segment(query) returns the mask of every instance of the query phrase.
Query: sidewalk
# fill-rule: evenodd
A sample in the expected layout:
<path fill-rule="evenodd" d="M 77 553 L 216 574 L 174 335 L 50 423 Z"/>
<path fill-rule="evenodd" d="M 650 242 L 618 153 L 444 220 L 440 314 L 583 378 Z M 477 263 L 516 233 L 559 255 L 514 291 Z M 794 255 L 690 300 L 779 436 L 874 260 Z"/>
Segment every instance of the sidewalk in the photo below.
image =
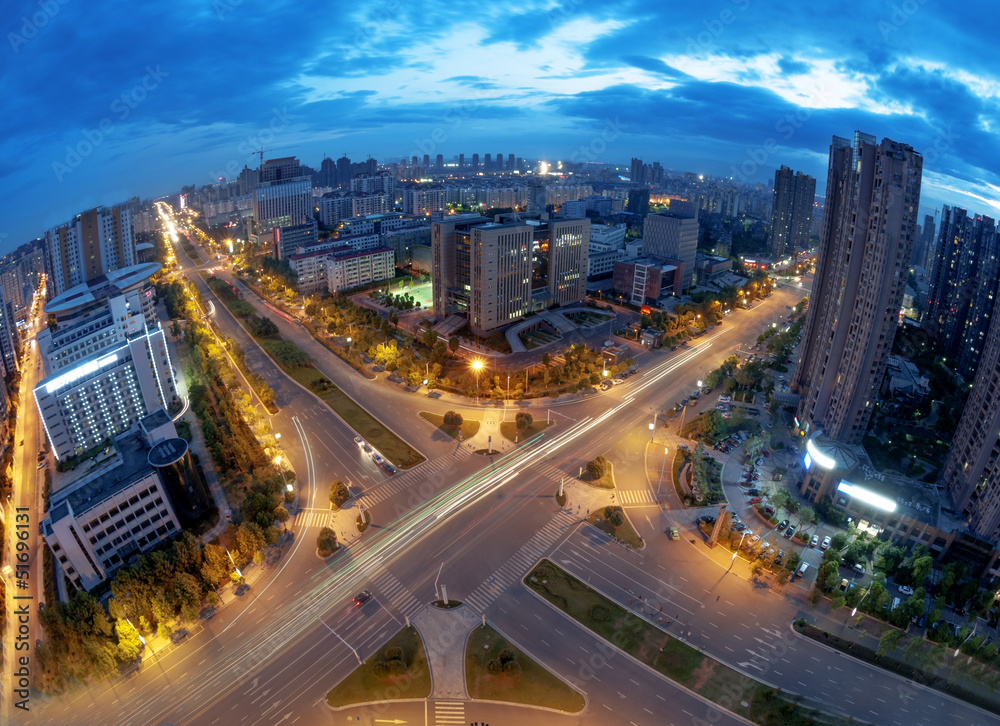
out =
<path fill-rule="evenodd" d="M 428 698 L 469 699 L 466 687 L 465 668 L 465 650 L 469 632 L 481 624 L 481 620 L 474 615 L 469 607 L 462 605 L 453 609 L 444 609 L 428 605 L 413 618 L 412 623 L 421 635 L 427 655 L 432 684 L 432 690 Z"/>

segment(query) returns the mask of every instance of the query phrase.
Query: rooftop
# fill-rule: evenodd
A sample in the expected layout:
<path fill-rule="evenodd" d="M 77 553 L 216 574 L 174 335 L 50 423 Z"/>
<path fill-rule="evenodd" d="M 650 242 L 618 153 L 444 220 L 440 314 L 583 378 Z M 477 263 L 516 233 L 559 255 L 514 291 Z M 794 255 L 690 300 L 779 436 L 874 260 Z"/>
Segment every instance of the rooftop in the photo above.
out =
<path fill-rule="evenodd" d="M 162 267 L 159 263 L 149 262 L 118 269 L 70 288 L 48 302 L 44 307 L 45 314 L 59 314 L 116 295 L 145 282 Z"/>

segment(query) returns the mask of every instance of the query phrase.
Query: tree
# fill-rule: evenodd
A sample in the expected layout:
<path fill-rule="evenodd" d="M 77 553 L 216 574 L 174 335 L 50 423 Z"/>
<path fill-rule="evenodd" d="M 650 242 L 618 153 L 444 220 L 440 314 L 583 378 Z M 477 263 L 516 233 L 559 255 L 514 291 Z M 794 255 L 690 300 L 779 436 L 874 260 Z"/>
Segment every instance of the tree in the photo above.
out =
<path fill-rule="evenodd" d="M 515 417 L 516 427 L 518 431 L 523 431 L 533 424 L 533 418 L 531 414 L 527 412 L 518 412 Z"/>
<path fill-rule="evenodd" d="M 610 506 L 605 508 L 605 517 L 613 526 L 618 527 L 623 526 L 625 519 L 623 509 L 619 506 Z"/>
<path fill-rule="evenodd" d="M 933 569 L 933 558 L 927 554 L 919 557 L 915 557 L 912 563 L 912 575 L 914 584 L 922 584 L 927 577 L 929 576 Z"/>
<path fill-rule="evenodd" d="M 282 524 L 286 523 L 289 520 L 290 516 L 289 512 L 283 506 L 279 506 L 274 509 L 274 516 L 277 521 Z"/>
<path fill-rule="evenodd" d="M 330 488 L 329 498 L 332 506 L 339 509 L 349 499 L 350 495 L 348 487 L 341 480 L 336 480 L 331 483 Z"/>
<path fill-rule="evenodd" d="M 456 336 L 452 336 L 448 342 L 448 346 L 453 354 L 459 350 L 460 346 L 460 339 Z"/>
<path fill-rule="evenodd" d="M 124 619 L 116 620 L 115 627 L 115 631 L 118 641 L 118 657 L 122 663 L 126 663 L 134 661 L 139 658 L 144 648 L 140 639 L 140 635 L 136 628 Z"/>
<path fill-rule="evenodd" d="M 443 425 L 452 428 L 458 428 L 462 427 L 464 420 L 460 413 L 453 411 L 447 411 L 443 417 Z"/>
<path fill-rule="evenodd" d="M 422 335 L 422 340 L 425 346 L 429 348 L 433 348 L 437 342 L 438 338 L 437 332 L 432 329 L 426 329 Z"/>
<path fill-rule="evenodd" d="M 541 360 L 542 364 L 547 368 L 548 368 L 551 362 L 551 358 L 550 354 L 546 352 L 542 355 Z"/>
<path fill-rule="evenodd" d="M 398 328 L 399 318 L 397 313 L 394 311 L 390 314 L 389 321 L 395 328 L 398 333 Z"/>
<path fill-rule="evenodd" d="M 831 543 L 831 549 L 838 551 L 842 550 L 846 546 L 848 541 L 847 536 L 843 533 L 838 533 L 833 536 Z"/>
<path fill-rule="evenodd" d="M 598 456 L 598 457 L 588 462 L 586 468 L 588 474 L 592 480 L 599 480 L 603 478 L 607 472 L 608 466 L 608 462 L 606 458 L 602 456 Z"/>
<path fill-rule="evenodd" d="M 799 515 L 800 521 L 815 525 L 818 520 L 814 509 L 810 507 L 802 507 L 799 511 Z"/>
<path fill-rule="evenodd" d="M 322 556 L 326 556 L 332 553 L 338 547 L 337 538 L 335 532 L 328 527 L 323 527 L 317 537 L 317 549 Z"/>

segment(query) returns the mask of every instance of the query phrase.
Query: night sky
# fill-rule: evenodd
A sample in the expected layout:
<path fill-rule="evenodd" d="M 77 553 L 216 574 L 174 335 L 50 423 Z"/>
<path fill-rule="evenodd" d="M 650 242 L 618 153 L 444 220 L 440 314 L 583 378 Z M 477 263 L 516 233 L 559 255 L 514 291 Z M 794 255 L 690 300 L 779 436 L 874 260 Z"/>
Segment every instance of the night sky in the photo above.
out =
<path fill-rule="evenodd" d="M 264 158 L 293 155 L 317 169 L 323 154 L 390 161 L 415 154 L 501 153 L 548 160 L 571 159 L 627 164 L 632 155 L 673 169 L 766 182 L 781 163 L 814 174 L 822 192 L 830 137 L 859 130 L 910 144 L 925 155 L 922 213 L 948 202 L 997 217 L 1000 171 L 1000 65 L 996 59 L 995 7 L 992 3 L 915 0 L 825 3 L 731 0 L 684 3 L 574 0 L 512 3 L 406 2 L 399 0 L 305 3 L 216 0 L 127 3 L 74 0 L 12 0 L 2 12 L 0 152 L 0 252 L 5 252 L 91 206 L 176 192 L 182 184 L 204 184 L 256 164 L 255 147 L 276 148 Z"/>

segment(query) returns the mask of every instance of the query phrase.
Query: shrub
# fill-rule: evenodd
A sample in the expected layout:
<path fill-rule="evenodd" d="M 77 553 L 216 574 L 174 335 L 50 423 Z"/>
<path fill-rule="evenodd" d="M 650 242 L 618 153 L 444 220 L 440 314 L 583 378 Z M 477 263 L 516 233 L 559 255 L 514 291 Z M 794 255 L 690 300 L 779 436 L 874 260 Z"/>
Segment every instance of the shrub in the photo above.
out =
<path fill-rule="evenodd" d="M 465 421 L 460 413 L 453 411 L 447 411 L 443 417 L 443 424 L 448 427 L 454 428 L 458 428 L 462 426 Z"/>
<path fill-rule="evenodd" d="M 332 553 L 337 546 L 337 540 L 335 532 L 327 526 L 321 529 L 317 539 L 317 548 L 321 554 L 326 555 Z"/>
<path fill-rule="evenodd" d="M 402 659 L 393 659 L 388 661 L 387 666 L 388 664 L 389 675 L 398 676 L 405 674 L 407 670 L 407 667 L 405 663 Z"/>
<path fill-rule="evenodd" d="M 331 483 L 329 496 L 331 504 L 338 509 L 349 499 L 350 495 L 348 487 L 342 482 L 339 479 Z"/>
<path fill-rule="evenodd" d="M 519 676 L 521 673 L 521 667 L 514 659 L 504 664 L 503 669 L 503 673 L 506 677 L 513 678 Z"/>
<path fill-rule="evenodd" d="M 597 480 L 602 479 L 607 473 L 609 463 L 605 457 L 600 456 L 587 463 L 586 468 L 588 474 L 592 479 Z"/>
<path fill-rule="evenodd" d="M 625 520 L 624 513 L 622 509 L 618 506 L 612 513 L 610 517 L 608 518 L 612 525 L 619 527 L 623 525 Z"/>
<path fill-rule="evenodd" d="M 533 422 L 533 418 L 529 412 L 518 412 L 515 417 L 516 427 L 520 432 L 528 428 Z"/>
<path fill-rule="evenodd" d="M 404 656 L 402 648 L 395 647 L 393 648 L 387 648 L 384 652 L 384 656 L 388 661 L 397 660 L 402 661 Z"/>
<path fill-rule="evenodd" d="M 499 660 L 492 660 L 487 663 L 487 673 L 493 676 L 497 676 L 502 675 L 503 671 L 503 666 Z"/>
<path fill-rule="evenodd" d="M 379 679 L 387 678 L 390 674 L 390 666 L 385 662 L 380 660 L 373 663 L 372 667 L 374 676 Z"/>
<path fill-rule="evenodd" d="M 588 613 L 590 619 L 596 622 L 607 622 L 610 618 L 610 613 L 608 609 L 601 605 L 593 605 Z"/>

